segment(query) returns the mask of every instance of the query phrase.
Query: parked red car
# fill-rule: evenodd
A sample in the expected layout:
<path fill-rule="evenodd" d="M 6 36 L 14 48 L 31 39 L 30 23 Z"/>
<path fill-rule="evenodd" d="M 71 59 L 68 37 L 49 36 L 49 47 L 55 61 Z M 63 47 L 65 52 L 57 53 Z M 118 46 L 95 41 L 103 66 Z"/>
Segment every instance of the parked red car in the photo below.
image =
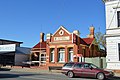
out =
<path fill-rule="evenodd" d="M 75 62 L 72 62 L 64 64 L 64 66 L 62 68 L 62 73 L 66 75 L 71 78 L 75 76 L 86 77 L 91 77 L 96 78 L 100 80 L 102 80 L 109 77 L 113 77 L 114 75 L 115 74 L 111 71 L 109 71 L 102 69 L 98 68 L 97 66 L 91 63 L 85 63 L 81 62 L 83 63 Z"/>

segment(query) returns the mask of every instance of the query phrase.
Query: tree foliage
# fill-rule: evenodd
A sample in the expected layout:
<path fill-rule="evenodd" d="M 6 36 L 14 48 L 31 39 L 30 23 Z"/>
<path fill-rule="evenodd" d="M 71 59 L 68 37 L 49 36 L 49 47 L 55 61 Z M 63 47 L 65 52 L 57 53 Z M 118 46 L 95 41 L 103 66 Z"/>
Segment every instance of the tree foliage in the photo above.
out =
<path fill-rule="evenodd" d="M 98 45 L 100 49 L 102 49 L 106 50 L 106 40 L 104 34 L 100 32 L 96 32 L 98 33 L 95 33 L 95 44 L 97 44 Z"/>

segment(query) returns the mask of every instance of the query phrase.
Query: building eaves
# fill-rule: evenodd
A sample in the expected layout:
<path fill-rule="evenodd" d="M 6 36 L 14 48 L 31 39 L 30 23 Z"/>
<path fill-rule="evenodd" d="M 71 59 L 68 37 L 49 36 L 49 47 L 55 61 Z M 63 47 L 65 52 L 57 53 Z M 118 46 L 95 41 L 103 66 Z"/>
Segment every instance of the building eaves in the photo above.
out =
<path fill-rule="evenodd" d="M 0 41 L 4 41 L 11 42 L 18 43 L 22 44 L 23 42 L 16 41 L 10 40 L 0 39 Z"/>

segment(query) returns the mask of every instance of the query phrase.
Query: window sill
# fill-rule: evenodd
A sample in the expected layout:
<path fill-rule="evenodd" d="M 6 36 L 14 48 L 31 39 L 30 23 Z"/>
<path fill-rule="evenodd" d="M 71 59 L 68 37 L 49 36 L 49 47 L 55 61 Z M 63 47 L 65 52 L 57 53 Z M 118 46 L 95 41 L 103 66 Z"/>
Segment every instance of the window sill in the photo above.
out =
<path fill-rule="evenodd" d="M 50 61 L 50 63 L 56 63 L 54 61 Z"/>
<path fill-rule="evenodd" d="M 64 62 L 60 61 L 62 62 L 57 62 L 60 63 L 66 63 Z"/>

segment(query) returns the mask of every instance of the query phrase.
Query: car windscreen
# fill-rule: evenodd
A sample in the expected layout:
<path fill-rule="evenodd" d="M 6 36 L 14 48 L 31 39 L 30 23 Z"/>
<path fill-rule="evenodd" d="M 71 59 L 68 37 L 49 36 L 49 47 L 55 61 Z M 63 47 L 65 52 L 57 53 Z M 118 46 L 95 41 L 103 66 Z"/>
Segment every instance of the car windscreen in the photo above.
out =
<path fill-rule="evenodd" d="M 99 68 L 99 67 L 93 64 L 91 64 L 89 65 L 93 68 Z"/>

